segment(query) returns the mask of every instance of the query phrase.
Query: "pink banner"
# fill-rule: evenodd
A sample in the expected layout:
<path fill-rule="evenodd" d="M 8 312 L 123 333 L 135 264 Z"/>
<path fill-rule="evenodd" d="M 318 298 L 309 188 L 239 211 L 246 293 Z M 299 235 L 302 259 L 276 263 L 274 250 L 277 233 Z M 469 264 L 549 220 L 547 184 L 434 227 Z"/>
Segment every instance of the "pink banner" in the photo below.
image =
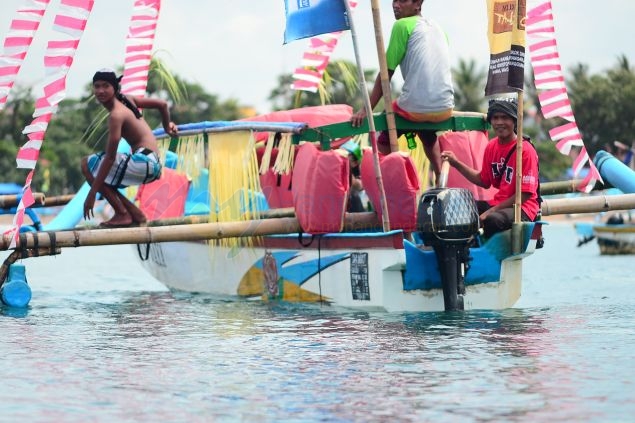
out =
<path fill-rule="evenodd" d="M 31 188 L 31 181 L 48 124 L 59 103 L 65 96 L 66 77 L 90 13 L 94 4 L 94 0 L 62 0 L 55 18 L 53 27 L 56 32 L 63 34 L 72 39 L 49 40 L 44 57 L 45 72 L 47 76 L 41 88 L 42 96 L 36 100 L 36 107 L 31 124 L 24 128 L 23 133 L 28 135 L 29 141 L 22 146 L 18 152 L 16 160 L 18 168 L 31 169 L 25 184 L 22 197 L 13 220 L 13 227 L 6 232 L 12 234 L 11 248 L 15 247 L 18 241 L 19 229 L 23 223 L 25 210 L 34 203 Z"/>
<path fill-rule="evenodd" d="M 579 152 L 573 157 L 572 169 L 575 177 L 579 174 L 588 162 L 590 168 L 588 174 L 583 183 L 582 190 L 589 192 L 601 178 L 589 156 L 577 126 L 565 84 L 565 80 L 560 61 L 557 47 L 551 2 L 543 0 L 527 0 L 527 8 L 526 31 L 531 62 L 534 70 L 536 88 L 543 91 L 538 95 L 543 115 L 546 119 L 558 117 L 568 120 L 568 123 L 552 129 L 550 133 L 551 138 L 556 142 L 556 146 L 562 154 L 569 155 L 573 147 L 580 148 Z"/>
<path fill-rule="evenodd" d="M 18 73 L 36 32 L 50 0 L 24 0 L 22 5 L 17 10 L 16 15 L 11 24 L 10 29 L 4 40 L 3 45 L 4 49 L 0 58 L 0 111 L 4 108 L 9 94 L 15 82 Z"/>
<path fill-rule="evenodd" d="M 160 10 L 160 0 L 135 0 L 134 9 L 130 22 L 128 33 L 126 40 L 126 54 L 124 62 L 124 67 L 122 83 L 122 92 L 129 95 L 136 96 L 144 96 L 146 92 L 148 75 L 152 56 L 151 54 Z"/>

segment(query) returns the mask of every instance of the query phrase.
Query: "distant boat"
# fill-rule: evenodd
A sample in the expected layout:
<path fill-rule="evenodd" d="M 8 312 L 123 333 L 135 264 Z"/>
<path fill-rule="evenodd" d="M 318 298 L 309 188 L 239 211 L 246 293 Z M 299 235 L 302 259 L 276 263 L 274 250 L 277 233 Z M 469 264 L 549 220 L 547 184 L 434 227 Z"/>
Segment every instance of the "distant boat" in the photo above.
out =
<path fill-rule="evenodd" d="M 579 246 L 583 245 L 596 239 L 601 255 L 612 255 L 635 254 L 635 222 L 632 218 L 633 212 L 626 212 L 627 218 L 625 220 L 622 213 L 613 214 L 602 223 L 588 222 L 578 222 L 574 225 L 579 238 Z"/>

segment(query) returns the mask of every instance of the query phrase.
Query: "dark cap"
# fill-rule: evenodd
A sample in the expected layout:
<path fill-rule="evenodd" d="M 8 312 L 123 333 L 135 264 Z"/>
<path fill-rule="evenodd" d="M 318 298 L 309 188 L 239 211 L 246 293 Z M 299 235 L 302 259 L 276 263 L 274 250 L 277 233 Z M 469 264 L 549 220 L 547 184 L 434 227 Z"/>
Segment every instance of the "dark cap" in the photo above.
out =
<path fill-rule="evenodd" d="M 489 101 L 489 105 L 487 115 L 487 122 L 491 124 L 491 120 L 494 113 L 503 113 L 511 117 L 517 122 L 518 115 L 518 104 L 516 98 L 497 98 Z"/>

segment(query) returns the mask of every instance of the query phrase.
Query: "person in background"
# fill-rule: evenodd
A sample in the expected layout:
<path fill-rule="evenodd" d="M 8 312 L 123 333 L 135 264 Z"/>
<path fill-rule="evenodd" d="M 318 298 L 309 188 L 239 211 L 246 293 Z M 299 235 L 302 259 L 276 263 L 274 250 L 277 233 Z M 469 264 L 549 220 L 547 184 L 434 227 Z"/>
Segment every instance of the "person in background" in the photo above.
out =
<path fill-rule="evenodd" d="M 635 147 L 631 147 L 621 142 L 616 140 L 614 141 L 615 151 L 614 156 L 624 163 L 624 164 L 632 169 L 635 169 Z"/>
<path fill-rule="evenodd" d="M 422 0 L 393 0 L 392 5 L 395 19 L 386 53 L 388 74 L 391 79 L 397 67 L 400 67 L 404 81 L 400 95 L 392 104 L 394 112 L 408 120 L 418 122 L 440 122 L 451 118 L 454 106 L 454 91 L 452 82 L 449 50 L 446 36 L 438 24 L 429 18 L 421 15 Z M 421 130 L 416 132 L 422 142 L 426 155 L 430 161 L 437 180 L 440 174 L 441 164 L 440 150 L 435 130 Z M 380 75 L 377 75 L 370 97 L 371 109 L 377 105 L 383 94 Z M 378 150 L 384 154 L 390 153 L 389 135 L 384 130 L 378 138 Z M 366 117 L 366 109 L 361 109 L 351 117 L 352 126 L 360 126 Z"/>
<path fill-rule="evenodd" d="M 442 159 L 448 160 L 449 164 L 455 168 L 469 181 L 483 188 L 494 187 L 498 190 L 490 202 L 481 201 L 477 202 L 481 225 L 484 231 L 483 236 L 490 237 L 497 232 L 511 228 L 514 221 L 514 205 L 516 189 L 516 149 L 517 103 L 515 99 L 496 99 L 490 101 L 487 116 L 487 120 L 491 125 L 496 136 L 489 141 L 485 149 L 481 169 L 476 170 L 457 159 L 453 151 L 443 151 L 441 155 Z M 540 207 L 538 194 L 539 184 L 538 154 L 528 140 L 523 143 L 522 156 L 521 215 L 522 221 L 534 221 L 539 213 Z"/>
<path fill-rule="evenodd" d="M 350 168 L 349 176 L 350 174 L 349 185 L 350 185 L 349 196 L 347 206 L 347 212 L 361 212 L 366 211 L 362 197 L 363 187 L 360 172 L 360 166 L 362 158 L 362 152 L 360 146 L 357 142 L 351 140 L 346 142 L 339 147 L 340 151 L 344 151 L 349 160 Z"/>
<path fill-rule="evenodd" d="M 120 83 L 121 77 L 117 77 L 113 70 L 103 69 L 93 75 L 93 92 L 96 98 L 108 111 L 108 136 L 105 151 L 84 157 L 81 162 L 81 170 L 91 188 L 84 202 L 83 215 L 86 220 L 94 217 L 94 205 L 97 193 L 101 194 L 114 210 L 114 214 L 110 220 L 102 222 L 100 226 L 111 228 L 145 224 L 146 218 L 142 211 L 123 195 L 118 189 L 132 185 L 139 185 L 151 182 L 160 177 L 162 168 L 159 158 L 157 141 L 151 129 L 143 118 L 139 108 L 160 110 L 164 130 L 171 136 L 177 136 L 177 127 L 170 119 L 168 104 L 163 100 L 154 98 L 126 97 L 120 91 Z M 131 153 L 118 153 L 117 149 L 122 136 L 131 147 Z"/>

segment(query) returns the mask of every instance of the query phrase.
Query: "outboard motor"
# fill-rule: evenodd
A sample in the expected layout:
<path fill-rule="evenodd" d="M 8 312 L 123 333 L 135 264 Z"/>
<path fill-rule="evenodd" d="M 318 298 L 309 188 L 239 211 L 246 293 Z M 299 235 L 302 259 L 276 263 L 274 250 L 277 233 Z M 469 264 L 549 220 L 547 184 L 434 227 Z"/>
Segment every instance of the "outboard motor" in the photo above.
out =
<path fill-rule="evenodd" d="M 479 230 L 479 217 L 475 201 L 472 194 L 468 189 L 456 188 L 439 188 L 430 190 L 423 194 L 419 202 L 417 220 L 417 228 L 425 245 L 433 247 L 436 254 L 442 282 L 445 310 L 464 310 L 463 297 L 465 293 L 465 287 L 464 282 L 470 259 L 469 250 L 470 243 Z"/>

